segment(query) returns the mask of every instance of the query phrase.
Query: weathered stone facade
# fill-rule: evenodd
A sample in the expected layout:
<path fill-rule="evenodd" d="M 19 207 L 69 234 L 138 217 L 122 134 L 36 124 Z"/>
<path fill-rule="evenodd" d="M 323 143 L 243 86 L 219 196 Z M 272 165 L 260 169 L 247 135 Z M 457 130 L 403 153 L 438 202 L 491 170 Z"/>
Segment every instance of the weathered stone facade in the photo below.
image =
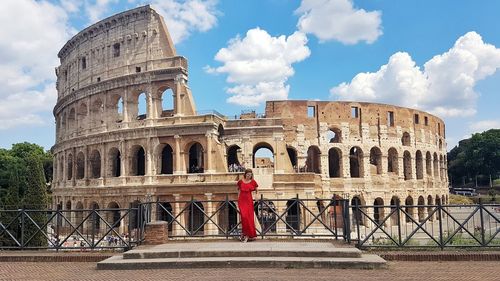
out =
<path fill-rule="evenodd" d="M 168 202 L 191 199 L 206 200 L 229 198 L 234 201 L 237 196 L 235 183 L 242 176 L 234 167 L 269 167 L 254 169 L 255 178 L 260 183 L 260 192 L 265 199 L 318 198 L 331 198 L 335 193 L 365 205 L 388 204 L 395 200 L 414 205 L 447 201 L 448 185 L 446 167 L 445 125 L 441 119 L 422 111 L 382 104 L 350 102 L 298 101 L 267 101 L 265 117 L 247 114 L 235 119 L 230 119 L 215 112 L 202 114 L 196 111 L 194 100 L 187 83 L 188 76 L 187 59 L 177 55 L 162 17 L 148 6 L 124 12 L 98 22 L 75 35 L 58 53 L 62 64 L 56 69 L 58 98 L 54 111 L 56 122 L 56 143 L 52 149 L 54 157 L 53 202 L 63 209 L 122 208 L 147 200 Z M 257 159 L 263 164 L 255 163 L 255 151 L 267 147 L 272 153 L 272 166 L 266 158 Z M 207 202 L 203 207 L 209 214 L 217 207 Z M 141 113 L 139 98 L 145 98 L 145 112 Z M 183 206 L 173 203 L 173 213 L 179 212 Z M 276 203 L 278 210 L 287 207 L 282 203 Z"/>

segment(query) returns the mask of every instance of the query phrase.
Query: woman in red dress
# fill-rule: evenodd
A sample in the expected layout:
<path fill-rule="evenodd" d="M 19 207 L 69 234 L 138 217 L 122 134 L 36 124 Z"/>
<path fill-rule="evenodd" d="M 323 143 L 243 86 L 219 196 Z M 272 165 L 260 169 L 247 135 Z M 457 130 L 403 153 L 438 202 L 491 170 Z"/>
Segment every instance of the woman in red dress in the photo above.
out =
<path fill-rule="evenodd" d="M 244 173 L 243 179 L 239 180 L 237 183 L 239 193 L 238 200 L 238 206 L 239 206 L 242 225 L 242 242 L 251 241 L 256 240 L 256 230 L 254 220 L 254 208 L 253 204 L 252 191 L 257 191 L 258 184 L 253 178 L 253 174 L 251 169 L 246 169 Z"/>

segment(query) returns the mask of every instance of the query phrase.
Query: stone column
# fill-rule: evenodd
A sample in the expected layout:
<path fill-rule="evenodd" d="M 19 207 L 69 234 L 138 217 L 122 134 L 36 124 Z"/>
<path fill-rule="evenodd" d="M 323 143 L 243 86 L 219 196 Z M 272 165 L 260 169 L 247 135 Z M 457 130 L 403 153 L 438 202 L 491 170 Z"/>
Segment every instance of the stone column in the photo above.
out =
<path fill-rule="evenodd" d="M 174 137 L 175 141 L 175 168 L 173 173 L 176 174 L 185 174 L 185 167 L 182 166 L 183 161 L 182 160 L 181 146 L 180 144 L 181 138 L 179 135 L 175 135 Z"/>
<path fill-rule="evenodd" d="M 206 165 L 205 163 L 206 171 L 204 172 L 209 173 L 213 173 L 213 165 L 212 160 L 213 162 L 212 151 L 212 134 L 213 133 L 209 132 L 205 134 L 206 138 L 207 145 L 206 148 Z"/>
<path fill-rule="evenodd" d="M 184 214 L 178 216 L 182 210 L 183 206 L 181 206 L 179 202 L 181 199 L 180 194 L 173 194 L 174 198 L 173 211 L 173 216 L 178 218 L 177 219 L 178 223 L 177 222 L 173 222 L 173 224 L 172 231 L 174 235 L 182 235 L 186 234 L 185 230 L 181 227 L 181 225 L 185 227 L 187 230 L 187 226 L 185 223 L 185 218 Z"/>
<path fill-rule="evenodd" d="M 276 201 L 276 206 L 275 204 L 277 216 L 276 217 L 277 221 L 276 226 L 276 233 L 286 233 L 286 224 L 282 221 L 283 220 L 285 220 L 286 222 L 286 215 L 282 216 L 282 219 L 282 220 L 277 218 L 286 210 L 286 202 L 284 201 Z M 276 198 L 279 199 L 284 199 L 284 193 L 282 192 L 276 192 Z"/>
<path fill-rule="evenodd" d="M 206 226 L 206 230 L 204 234 L 207 235 L 216 235 L 217 233 L 217 228 L 215 224 L 207 218 L 210 218 L 213 214 L 215 209 L 213 205 L 213 202 L 211 202 L 213 199 L 213 194 L 211 193 L 205 193 L 205 195 L 208 201 L 207 203 L 206 210 L 207 217 L 204 219 L 207 221 Z M 216 216 L 215 216 L 210 219 L 216 222 Z"/>
<path fill-rule="evenodd" d="M 123 121 L 121 122 L 130 122 L 129 109 L 129 91 L 127 87 L 124 89 L 124 93 L 122 97 L 123 103 Z"/>
<path fill-rule="evenodd" d="M 175 78 L 175 88 L 173 92 L 174 92 L 174 114 L 177 116 L 181 116 L 183 115 L 182 104 L 181 96 L 182 90 L 182 79 L 183 81 L 182 75 L 177 75 Z"/>

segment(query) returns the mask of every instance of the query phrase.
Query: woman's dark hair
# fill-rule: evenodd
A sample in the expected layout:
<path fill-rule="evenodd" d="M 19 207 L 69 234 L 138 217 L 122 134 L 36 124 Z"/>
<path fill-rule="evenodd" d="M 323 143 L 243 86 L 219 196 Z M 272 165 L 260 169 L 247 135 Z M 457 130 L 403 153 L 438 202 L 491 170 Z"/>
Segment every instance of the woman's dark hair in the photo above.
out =
<path fill-rule="evenodd" d="M 251 173 L 252 175 L 252 180 L 253 178 L 253 173 L 252 169 L 245 169 L 243 177 L 245 178 L 247 173 Z"/>

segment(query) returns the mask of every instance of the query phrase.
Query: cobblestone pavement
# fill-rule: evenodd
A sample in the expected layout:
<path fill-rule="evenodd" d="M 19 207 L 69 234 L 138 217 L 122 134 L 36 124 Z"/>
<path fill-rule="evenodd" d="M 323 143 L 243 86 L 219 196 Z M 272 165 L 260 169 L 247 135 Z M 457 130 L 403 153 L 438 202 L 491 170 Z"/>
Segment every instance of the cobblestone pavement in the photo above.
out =
<path fill-rule="evenodd" d="M 422 280 L 428 281 L 439 280 L 479 280 L 483 281 L 500 279 L 500 262 L 494 262 L 389 262 L 388 269 L 367 270 L 341 269 L 189 269 L 117 271 L 103 270 L 97 271 L 95 263 L 73 263 L 69 262 L 53 263 L 38 262 L 34 263 L 18 262 L 0 263 L 0 280 L 121 280 L 180 280 L 184 281 L 195 280 L 253 280 L 258 281 L 285 280 L 289 281 L 296 280 L 312 280 L 316 281 L 325 280 L 347 280 L 351 281 L 358 280 Z"/>

